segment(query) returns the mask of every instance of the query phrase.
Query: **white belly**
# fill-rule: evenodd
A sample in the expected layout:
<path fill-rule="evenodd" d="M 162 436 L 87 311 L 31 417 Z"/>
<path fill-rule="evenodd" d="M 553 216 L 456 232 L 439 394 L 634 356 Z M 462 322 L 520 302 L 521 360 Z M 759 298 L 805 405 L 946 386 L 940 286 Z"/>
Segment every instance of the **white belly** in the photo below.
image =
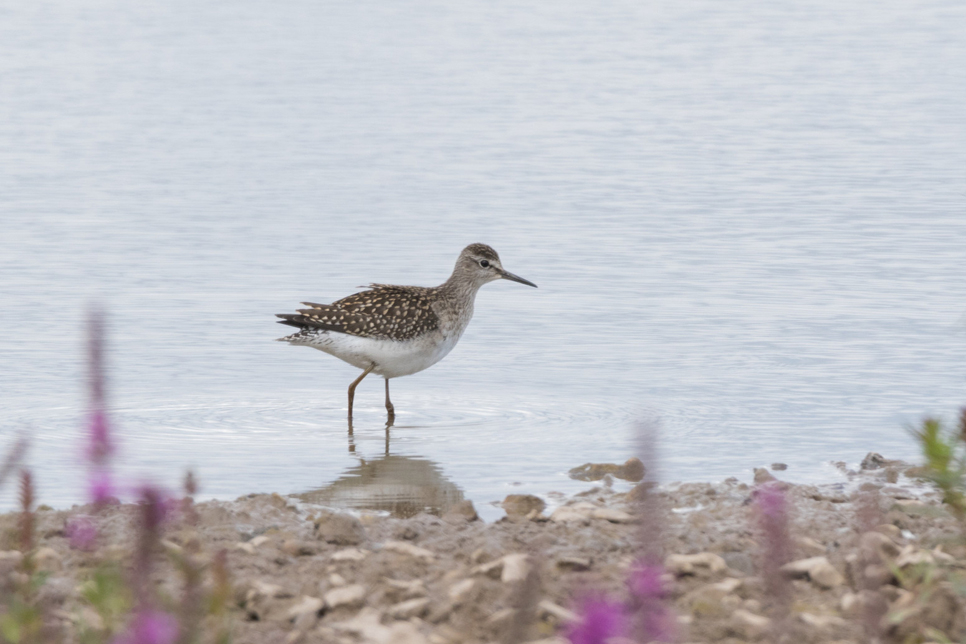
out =
<path fill-rule="evenodd" d="M 439 332 L 431 333 L 411 341 L 398 341 L 367 338 L 335 332 L 321 331 L 311 336 L 302 338 L 291 344 L 303 344 L 330 354 L 360 369 L 365 369 L 374 364 L 373 372 L 386 378 L 393 378 L 412 374 L 428 368 L 446 356 L 455 346 L 459 339 L 459 335 L 445 336 Z"/>

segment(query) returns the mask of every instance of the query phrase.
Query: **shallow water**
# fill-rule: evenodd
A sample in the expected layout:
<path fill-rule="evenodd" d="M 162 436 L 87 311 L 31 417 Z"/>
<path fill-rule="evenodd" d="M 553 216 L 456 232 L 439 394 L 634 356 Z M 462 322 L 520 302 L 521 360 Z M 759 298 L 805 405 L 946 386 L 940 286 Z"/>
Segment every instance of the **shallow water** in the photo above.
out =
<path fill-rule="evenodd" d="M 751 2 L 561 6 L 557 3 L 166 3 L 162 6 L 54 1 L 7 8 L 0 23 L 0 433 L 29 430 L 42 501 L 60 507 L 83 498 L 83 320 L 88 303 L 99 300 L 109 313 L 111 394 L 123 477 L 176 483 L 185 466 L 195 467 L 205 495 L 228 498 L 250 492 L 348 489 L 377 471 L 393 471 L 370 495 L 404 505 L 426 481 L 438 480 L 439 498 L 469 497 L 482 509 L 510 492 L 571 492 L 587 486 L 567 479 L 566 470 L 587 461 L 622 461 L 635 450 L 634 424 L 659 425 L 662 477 L 701 481 L 749 475 L 752 467 L 782 460 L 794 480 L 830 478 L 832 460 L 858 461 L 868 450 L 914 459 L 904 426 L 926 413 L 949 414 L 966 401 L 966 118 L 966 7 L 956 2 L 812 2 L 794 7 Z M 461 247 L 477 240 L 494 245 L 508 269 L 540 285 L 538 291 L 507 282 L 487 285 L 478 296 L 475 319 L 454 352 L 431 370 L 391 383 L 399 421 L 390 433 L 389 458 L 415 465 L 410 487 L 393 478 L 407 467 L 370 466 L 387 458 L 380 380 L 361 384 L 352 441 L 345 430 L 345 390 L 357 371 L 318 351 L 271 342 L 286 331 L 272 317 L 304 300 L 329 302 L 370 281 L 433 285 L 446 278 Z"/>

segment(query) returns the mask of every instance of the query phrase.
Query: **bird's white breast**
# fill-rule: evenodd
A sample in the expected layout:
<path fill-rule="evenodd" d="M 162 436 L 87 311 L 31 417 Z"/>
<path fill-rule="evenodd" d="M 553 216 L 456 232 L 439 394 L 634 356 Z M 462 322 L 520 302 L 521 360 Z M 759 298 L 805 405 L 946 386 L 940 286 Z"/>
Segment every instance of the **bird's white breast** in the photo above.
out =
<path fill-rule="evenodd" d="M 361 337 L 336 332 L 320 331 L 299 343 L 321 350 L 361 369 L 365 369 L 375 363 L 374 373 L 389 378 L 393 378 L 412 374 L 428 368 L 446 356 L 456 345 L 459 339 L 457 334 L 445 335 L 440 332 L 427 333 L 413 340 L 401 341 Z"/>

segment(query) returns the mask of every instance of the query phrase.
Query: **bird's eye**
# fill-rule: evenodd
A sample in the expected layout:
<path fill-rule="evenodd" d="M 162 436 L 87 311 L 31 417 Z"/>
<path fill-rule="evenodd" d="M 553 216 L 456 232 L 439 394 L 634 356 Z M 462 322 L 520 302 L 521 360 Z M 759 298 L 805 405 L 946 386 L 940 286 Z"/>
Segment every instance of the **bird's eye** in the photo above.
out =
<path fill-rule="evenodd" d="M 488 260 L 484 259 L 479 261 L 479 265 L 484 268 L 486 268 L 490 266 L 490 264 Z"/>

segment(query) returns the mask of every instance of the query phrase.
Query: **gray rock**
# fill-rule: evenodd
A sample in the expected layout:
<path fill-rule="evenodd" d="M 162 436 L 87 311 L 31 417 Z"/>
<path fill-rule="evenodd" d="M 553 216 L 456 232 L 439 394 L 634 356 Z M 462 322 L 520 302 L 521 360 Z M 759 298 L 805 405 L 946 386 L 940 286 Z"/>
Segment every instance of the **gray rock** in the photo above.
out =
<path fill-rule="evenodd" d="M 408 620 L 415 617 L 422 617 L 429 610 L 430 602 L 429 598 L 421 597 L 400 602 L 389 607 L 386 614 L 395 619 L 404 620 Z"/>
<path fill-rule="evenodd" d="M 791 562 L 782 566 L 781 570 L 790 576 L 796 578 L 806 577 L 816 585 L 822 588 L 832 588 L 842 585 L 845 581 L 844 577 L 832 566 L 826 557 L 820 556 Z"/>
<path fill-rule="evenodd" d="M 536 496 L 527 494 L 511 494 L 504 499 L 502 506 L 509 517 L 524 517 L 534 510 L 538 513 L 543 511 L 547 504 L 540 498 Z"/>
<path fill-rule="evenodd" d="M 573 479 L 585 481 L 595 481 L 600 480 L 609 475 L 633 482 L 642 481 L 646 472 L 643 464 L 637 457 L 632 457 L 621 465 L 609 463 L 587 463 L 571 469 L 567 474 Z"/>
<path fill-rule="evenodd" d="M 767 469 L 763 468 L 754 468 L 754 483 L 759 484 L 775 481 L 777 480 Z"/>
<path fill-rule="evenodd" d="M 763 636 L 771 628 L 771 620 L 766 617 L 760 616 L 743 609 L 739 609 L 732 612 L 730 626 L 732 630 L 746 640 L 757 639 Z"/>
<path fill-rule="evenodd" d="M 887 461 L 882 455 L 874 452 L 870 452 L 865 456 L 860 465 L 860 469 L 865 470 L 871 470 L 878 469 L 886 465 Z"/>
<path fill-rule="evenodd" d="M 344 607 L 352 607 L 360 605 L 364 602 L 366 594 L 365 587 L 359 584 L 335 588 L 327 592 L 324 597 L 325 605 L 332 609 Z"/>
<path fill-rule="evenodd" d="M 753 559 L 748 553 L 740 551 L 727 551 L 720 554 L 729 568 L 749 575 L 755 573 L 755 563 Z"/>
<path fill-rule="evenodd" d="M 312 556 L 318 554 L 320 545 L 304 541 L 291 539 L 285 539 L 282 543 L 279 549 L 283 552 L 292 556 Z"/>
<path fill-rule="evenodd" d="M 471 500 L 464 500 L 452 506 L 441 518 L 448 523 L 457 525 L 463 523 L 475 521 L 479 518 Z"/>
<path fill-rule="evenodd" d="M 357 545 L 365 541 L 367 537 L 364 527 L 358 518 L 344 513 L 326 512 L 316 519 L 315 527 L 317 536 L 326 542 L 338 545 Z"/>
<path fill-rule="evenodd" d="M 589 558 L 579 557 L 565 556 L 558 559 L 556 563 L 557 567 L 565 570 L 580 571 L 588 570 L 591 566 L 592 562 Z"/>

